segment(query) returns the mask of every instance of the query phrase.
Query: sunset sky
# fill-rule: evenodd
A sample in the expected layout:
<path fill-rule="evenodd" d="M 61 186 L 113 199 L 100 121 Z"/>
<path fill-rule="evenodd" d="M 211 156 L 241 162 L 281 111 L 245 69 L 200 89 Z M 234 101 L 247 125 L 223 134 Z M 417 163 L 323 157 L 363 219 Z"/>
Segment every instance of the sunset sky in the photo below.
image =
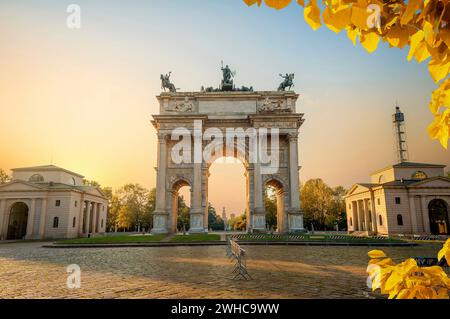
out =
<path fill-rule="evenodd" d="M 314 31 L 304 22 L 302 8 L 294 4 L 281 12 L 267 8 L 247 7 L 242 0 L 100 1 L 63 0 L 15 1 L 0 0 L 0 168 L 7 170 L 17 167 L 53 164 L 78 172 L 106 186 L 117 188 L 129 182 L 142 184 L 149 188 L 155 186 L 156 134 L 150 122 L 152 114 L 158 114 L 157 96 L 160 92 L 159 74 L 173 71 L 172 79 L 182 91 L 198 91 L 201 86 L 217 86 L 221 79 L 220 64 L 221 59 L 237 72 L 235 82 L 239 85 L 253 86 L 256 90 L 274 90 L 280 82 L 279 73 L 295 72 L 295 91 L 300 94 L 297 111 L 304 113 L 306 121 L 299 131 L 300 181 L 320 177 L 332 186 L 341 185 L 348 187 L 355 182 L 368 181 L 370 172 L 395 162 L 391 117 L 397 101 L 406 115 L 410 161 L 450 164 L 450 155 L 437 142 L 429 139 L 425 129 L 433 119 L 427 105 L 434 86 L 425 66 L 406 60 L 407 50 L 388 49 L 384 44 L 372 55 L 359 46 L 355 48 L 344 34 L 337 34 L 325 28 Z M 228 212 L 243 212 L 245 196 L 242 165 L 214 164 L 211 170 L 210 200 L 220 213 L 224 205 Z M 82 11 L 81 29 L 73 30 L 66 27 L 66 7 L 72 3 L 80 4 Z"/>

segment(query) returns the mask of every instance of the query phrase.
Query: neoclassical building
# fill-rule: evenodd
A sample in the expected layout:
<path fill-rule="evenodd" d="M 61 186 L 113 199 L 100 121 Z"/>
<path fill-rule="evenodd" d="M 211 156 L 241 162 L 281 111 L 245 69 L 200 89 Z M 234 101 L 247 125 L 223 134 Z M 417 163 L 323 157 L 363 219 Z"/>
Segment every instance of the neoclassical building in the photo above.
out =
<path fill-rule="evenodd" d="M 403 162 L 384 168 L 371 174 L 371 183 L 357 183 L 349 190 L 345 198 L 346 206 L 348 229 L 350 233 L 390 235 L 400 234 L 435 235 L 450 235 L 449 209 L 450 205 L 450 178 L 445 177 L 444 171 L 445 165 L 440 165 L 421 163 Z"/>
<path fill-rule="evenodd" d="M 6 184 L 0 185 L 0 240 L 62 238 L 73 238 L 81 236 L 93 235 L 105 232 L 106 224 L 107 206 L 108 202 L 101 190 L 95 187 L 82 185 L 84 176 L 53 165 L 12 169 L 12 181 Z"/>

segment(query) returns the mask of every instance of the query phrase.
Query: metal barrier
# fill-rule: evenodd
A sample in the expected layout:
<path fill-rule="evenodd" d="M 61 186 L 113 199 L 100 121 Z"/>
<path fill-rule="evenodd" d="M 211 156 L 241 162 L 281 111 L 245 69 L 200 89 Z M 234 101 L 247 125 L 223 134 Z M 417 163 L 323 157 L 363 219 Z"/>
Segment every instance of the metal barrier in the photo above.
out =
<path fill-rule="evenodd" d="M 238 243 L 229 237 L 227 240 L 227 256 L 236 261 L 235 267 L 231 274 L 235 274 L 234 279 L 241 278 L 245 280 L 249 280 L 253 278 L 250 275 L 247 270 L 246 258 L 246 254 L 244 249 L 242 249 Z"/>

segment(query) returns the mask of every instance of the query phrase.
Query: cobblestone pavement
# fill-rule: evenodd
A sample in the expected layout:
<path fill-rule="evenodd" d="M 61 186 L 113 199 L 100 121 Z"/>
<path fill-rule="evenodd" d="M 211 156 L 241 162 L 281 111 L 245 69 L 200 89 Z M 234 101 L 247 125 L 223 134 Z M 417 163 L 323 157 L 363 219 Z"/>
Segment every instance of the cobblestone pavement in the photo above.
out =
<path fill-rule="evenodd" d="M 233 263 L 227 258 L 224 246 L 197 247 L 143 248 L 60 249 L 42 248 L 40 243 L 11 243 L 0 245 L 0 298 L 367 298 L 365 269 L 368 261 L 367 253 L 371 247 L 247 246 L 249 272 L 255 280 L 247 281 L 233 281 L 231 274 Z M 399 261 L 411 256 L 435 256 L 440 246 L 428 244 L 416 247 L 382 249 L 390 256 Z M 70 264 L 79 264 L 82 272 L 80 289 L 67 289 L 66 284 L 67 276 L 66 267 Z"/>

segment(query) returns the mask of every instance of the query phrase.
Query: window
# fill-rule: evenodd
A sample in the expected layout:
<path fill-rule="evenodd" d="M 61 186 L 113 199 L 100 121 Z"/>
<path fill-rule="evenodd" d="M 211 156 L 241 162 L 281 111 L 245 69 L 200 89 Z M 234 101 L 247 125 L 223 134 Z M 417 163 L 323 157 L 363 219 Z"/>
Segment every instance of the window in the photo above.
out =
<path fill-rule="evenodd" d="M 53 228 L 58 228 L 59 224 L 59 219 L 58 217 L 54 217 L 53 222 Z"/>
<path fill-rule="evenodd" d="M 103 228 L 104 220 L 102 218 L 101 223 L 101 228 Z"/>
<path fill-rule="evenodd" d="M 383 223 L 382 217 L 383 216 L 379 215 L 379 224 L 380 226 L 384 224 Z"/>
<path fill-rule="evenodd" d="M 75 204 L 75 207 L 77 207 L 78 203 L 76 200 L 74 204 Z"/>
<path fill-rule="evenodd" d="M 61 201 L 60 200 L 56 200 L 55 202 L 55 206 L 57 207 L 61 206 Z"/>
<path fill-rule="evenodd" d="M 29 178 L 29 182 L 43 182 L 44 180 L 43 176 L 39 174 L 35 174 L 33 175 Z"/>
<path fill-rule="evenodd" d="M 351 204 L 349 204 L 349 210 L 351 210 Z"/>
<path fill-rule="evenodd" d="M 401 204 L 401 198 L 399 197 L 395 197 L 395 204 Z"/>
<path fill-rule="evenodd" d="M 351 216 L 349 222 L 350 222 L 350 226 L 352 226 L 353 225 L 352 220 Z"/>
<path fill-rule="evenodd" d="M 73 217 L 72 227 L 75 228 L 76 224 L 76 217 Z"/>
<path fill-rule="evenodd" d="M 380 203 L 380 198 L 377 198 L 377 204 L 380 205 L 381 201 Z"/>
<path fill-rule="evenodd" d="M 397 223 L 399 226 L 403 226 L 403 219 L 401 214 L 398 214 L 397 217 Z"/>

